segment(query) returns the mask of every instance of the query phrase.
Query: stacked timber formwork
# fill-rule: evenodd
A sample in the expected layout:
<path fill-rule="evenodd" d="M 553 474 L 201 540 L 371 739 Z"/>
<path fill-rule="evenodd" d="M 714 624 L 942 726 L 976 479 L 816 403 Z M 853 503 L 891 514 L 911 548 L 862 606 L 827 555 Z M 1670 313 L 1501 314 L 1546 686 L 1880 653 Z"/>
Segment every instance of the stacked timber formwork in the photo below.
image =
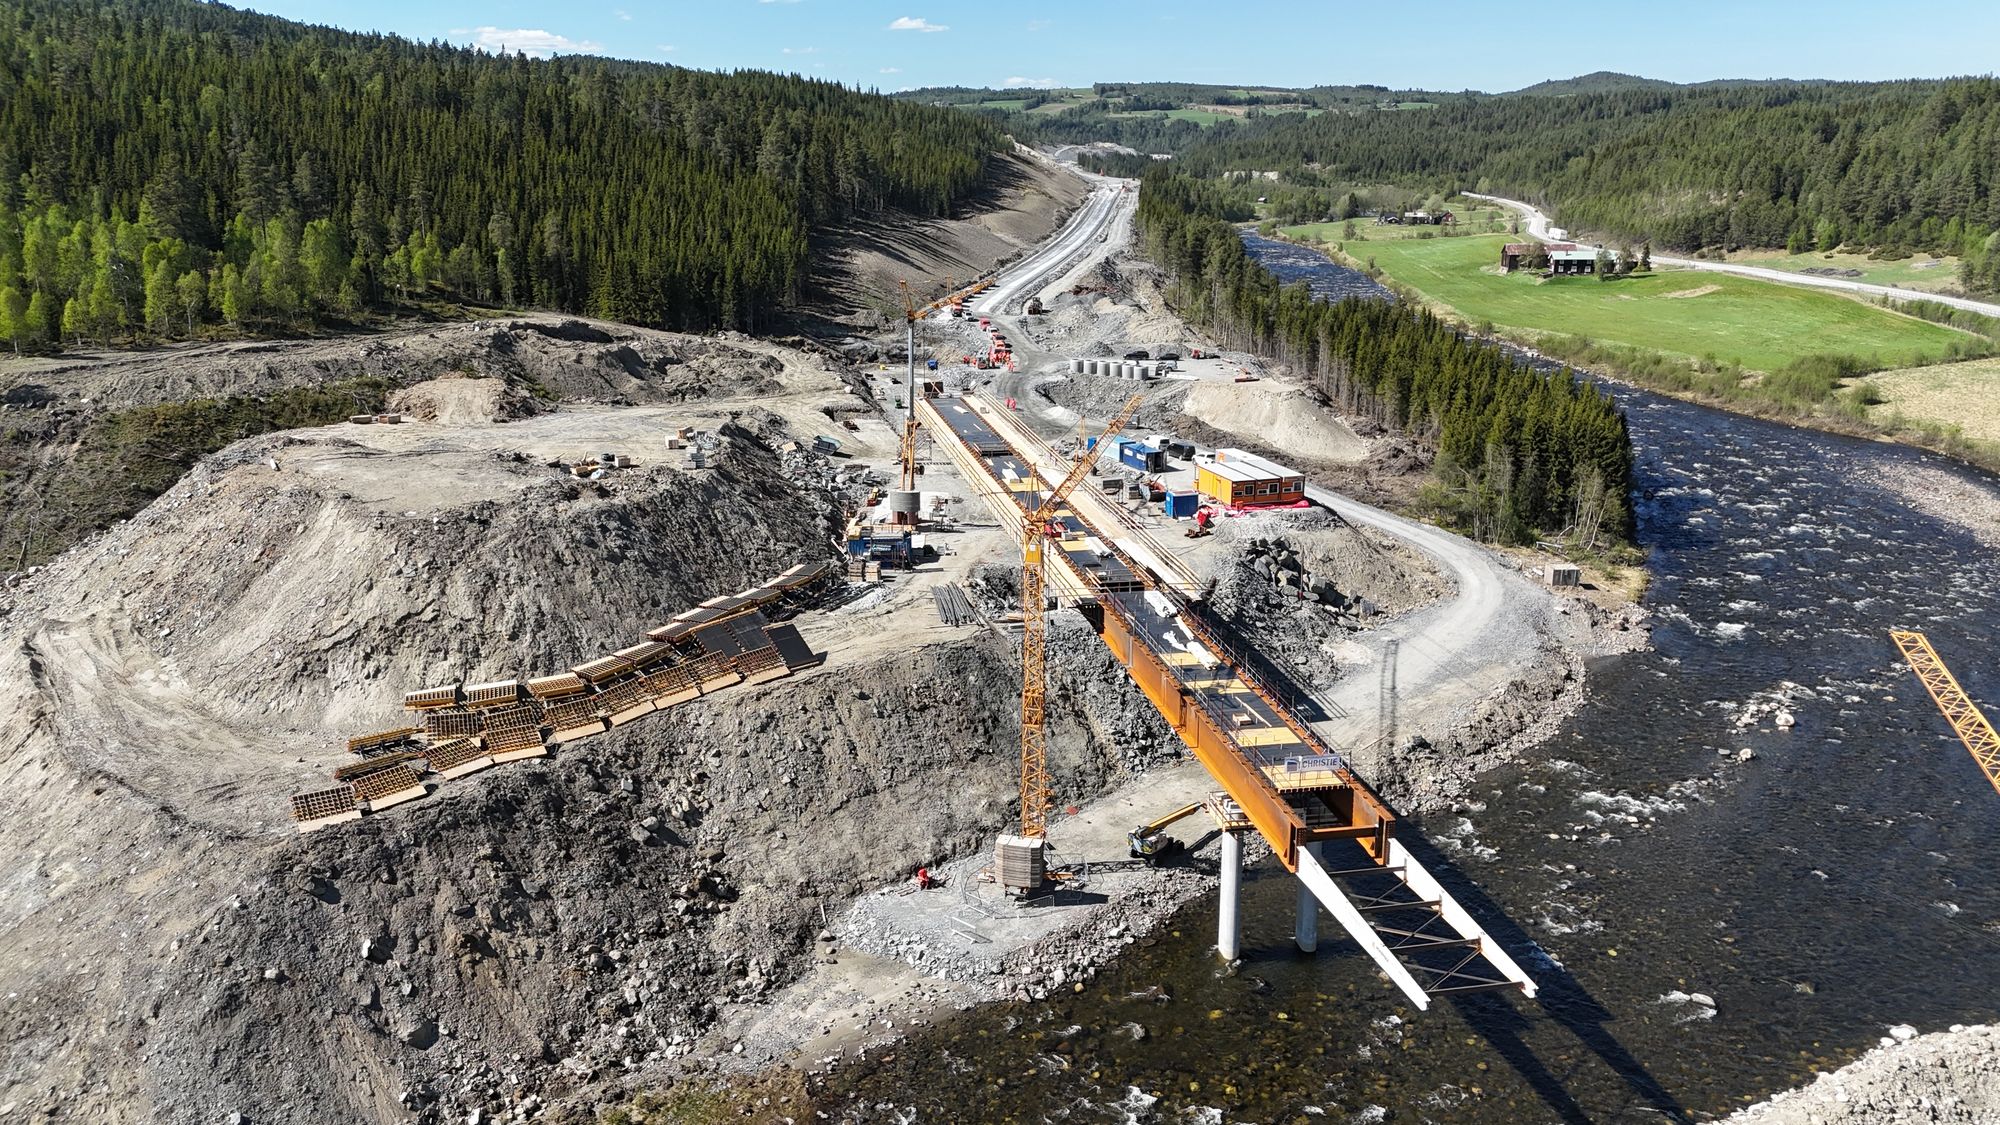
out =
<path fill-rule="evenodd" d="M 334 787 L 297 794 L 291 798 L 292 817 L 301 832 L 356 819 L 427 795 L 435 785 L 504 763 L 548 755 L 552 749 L 735 685 L 772 681 L 821 662 L 791 624 L 774 624 L 770 618 L 808 607 L 839 577 L 835 564 L 823 562 L 796 566 L 766 584 L 705 602 L 649 632 L 644 640 L 560 672 L 528 679 L 423 688 L 406 693 L 404 704 L 419 724 L 355 736 L 346 743 L 355 760 L 334 769 Z"/>

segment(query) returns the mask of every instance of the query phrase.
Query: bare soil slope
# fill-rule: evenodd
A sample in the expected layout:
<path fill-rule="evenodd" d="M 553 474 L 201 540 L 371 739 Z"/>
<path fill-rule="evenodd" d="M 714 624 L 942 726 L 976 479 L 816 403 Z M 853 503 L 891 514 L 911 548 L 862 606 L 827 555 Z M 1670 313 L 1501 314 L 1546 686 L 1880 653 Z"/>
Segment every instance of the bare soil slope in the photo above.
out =
<path fill-rule="evenodd" d="M 646 404 L 772 393 L 791 387 L 813 357 L 739 336 L 697 337 L 561 317 L 538 316 L 419 328 L 347 338 L 187 345 L 139 352 L 83 353 L 50 359 L 0 362 L 0 565 L 45 561 L 90 533 L 133 514 L 170 486 L 197 458 L 243 436 L 384 409 L 396 389 L 434 380 L 467 377 L 499 381 L 500 414 L 518 415 L 559 403 Z M 440 384 L 424 394 L 398 399 L 421 418 L 437 413 L 439 393 L 463 393 Z M 834 395 L 840 382 L 823 372 Z"/>
<path fill-rule="evenodd" d="M 733 689 L 529 761 L 450 783 L 425 801 L 300 837 L 284 816 L 288 794 L 323 782 L 345 736 L 395 723 L 403 691 L 426 684 L 549 672 L 629 642 L 676 610 L 835 550 L 834 468 L 776 448 L 861 405 L 815 355 L 743 340 L 724 351 L 734 376 L 687 381 L 688 403 L 552 409 L 507 423 L 339 425 L 246 439 L 207 459 L 151 507 L 0 593 L 0 852 L 15 858 L 0 894 L 0 1107 L 67 1120 L 451 1121 L 542 1101 L 585 1106 L 613 1085 L 662 1075 L 734 1003 L 757 1003 L 803 971 L 825 912 L 928 859 L 969 850 L 1006 819 L 1014 790 L 1018 660 L 1004 634 L 969 627 L 946 635 L 840 611 L 801 619 L 808 643 L 841 654 L 830 666 L 762 687 Z M 1052 752 L 1067 792 L 1094 792 L 1159 730 L 1118 677 L 1051 693 Z M 684 424 L 720 428 L 719 455 L 699 470 L 669 458 L 662 436 Z M 577 363 L 608 395 L 660 397 L 674 373 L 631 377 Z M 604 451 L 636 456 L 640 465 L 589 482 L 546 462 Z M 843 437 L 857 456 L 886 458 L 895 436 L 872 418 Z"/>
<path fill-rule="evenodd" d="M 900 308 L 898 282 L 906 279 L 922 301 L 937 296 L 947 274 L 960 282 L 971 280 L 1016 257 L 1046 239 L 1087 193 L 1083 180 L 1019 151 L 996 159 L 989 192 L 963 214 L 946 219 L 913 219 L 901 215 L 857 224 L 824 250 L 814 291 L 822 294 L 823 312 L 847 319 Z"/>

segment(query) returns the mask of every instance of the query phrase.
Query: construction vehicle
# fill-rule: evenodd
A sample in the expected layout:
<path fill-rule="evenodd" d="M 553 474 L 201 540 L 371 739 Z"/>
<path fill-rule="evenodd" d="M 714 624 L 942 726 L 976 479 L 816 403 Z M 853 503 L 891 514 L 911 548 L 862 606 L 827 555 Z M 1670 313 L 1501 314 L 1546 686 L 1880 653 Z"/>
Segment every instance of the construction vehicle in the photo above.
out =
<path fill-rule="evenodd" d="M 1024 308 L 1024 315 L 1041 315 L 1045 312 L 1044 307 L 1039 297 L 1031 297 L 1026 304 Z"/>
<path fill-rule="evenodd" d="M 1067 498 L 1092 471 L 1101 452 L 1110 446 L 1110 440 L 1135 416 L 1143 397 L 1134 394 L 1093 444 L 1078 457 L 1063 480 L 1045 492 L 1023 522 L 1022 621 L 1023 685 L 1021 695 L 1020 795 L 1020 833 L 1017 837 L 1001 836 L 996 855 L 996 871 L 1004 887 L 1029 893 L 1040 889 L 1047 879 L 1046 860 L 1047 817 L 1054 804 L 1047 757 L 1046 724 L 1046 664 L 1047 604 L 1045 559 L 1051 528 L 1061 535 L 1059 515 Z"/>
<path fill-rule="evenodd" d="M 1148 867 L 1156 867 L 1186 850 L 1186 845 L 1176 838 L 1166 835 L 1165 829 L 1200 810 L 1204 806 L 1197 802 L 1185 805 L 1152 821 L 1136 826 L 1128 835 L 1130 857 L 1144 861 Z"/>

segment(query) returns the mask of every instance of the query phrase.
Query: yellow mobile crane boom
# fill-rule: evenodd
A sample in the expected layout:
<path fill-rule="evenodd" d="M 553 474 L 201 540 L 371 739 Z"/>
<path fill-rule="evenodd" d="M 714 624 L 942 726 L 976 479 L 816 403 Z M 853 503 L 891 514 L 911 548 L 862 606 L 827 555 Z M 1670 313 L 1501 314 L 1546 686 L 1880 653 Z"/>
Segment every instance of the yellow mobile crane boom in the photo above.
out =
<path fill-rule="evenodd" d="M 1938 707 L 1996 790 L 2000 790 L 2000 735 L 1959 684 L 1924 634 L 1912 631 L 1892 630 L 1891 636 Z"/>
<path fill-rule="evenodd" d="M 1111 439 L 1135 416 L 1142 397 L 1134 394 L 1090 448 L 1082 452 L 1062 481 L 1046 493 L 1024 522 L 1022 590 L 1023 622 L 1023 685 L 1021 699 L 1021 736 L 1020 773 L 1021 837 L 1037 841 L 1046 837 L 1046 817 L 1052 805 L 1052 788 L 1048 771 L 1045 720 L 1046 688 L 1046 629 L 1045 548 L 1049 523 L 1058 515 L 1066 498 L 1090 472 Z"/>

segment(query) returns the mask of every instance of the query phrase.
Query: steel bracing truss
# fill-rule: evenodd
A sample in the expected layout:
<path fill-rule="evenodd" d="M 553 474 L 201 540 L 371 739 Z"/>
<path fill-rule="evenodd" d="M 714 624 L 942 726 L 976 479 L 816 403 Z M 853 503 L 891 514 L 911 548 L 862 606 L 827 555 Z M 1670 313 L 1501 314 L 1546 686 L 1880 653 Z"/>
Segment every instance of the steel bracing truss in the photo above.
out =
<path fill-rule="evenodd" d="M 1965 692 L 1923 633 L 1897 630 L 1890 634 L 1946 719 L 1995 789 L 2000 792 L 2000 734 Z"/>

